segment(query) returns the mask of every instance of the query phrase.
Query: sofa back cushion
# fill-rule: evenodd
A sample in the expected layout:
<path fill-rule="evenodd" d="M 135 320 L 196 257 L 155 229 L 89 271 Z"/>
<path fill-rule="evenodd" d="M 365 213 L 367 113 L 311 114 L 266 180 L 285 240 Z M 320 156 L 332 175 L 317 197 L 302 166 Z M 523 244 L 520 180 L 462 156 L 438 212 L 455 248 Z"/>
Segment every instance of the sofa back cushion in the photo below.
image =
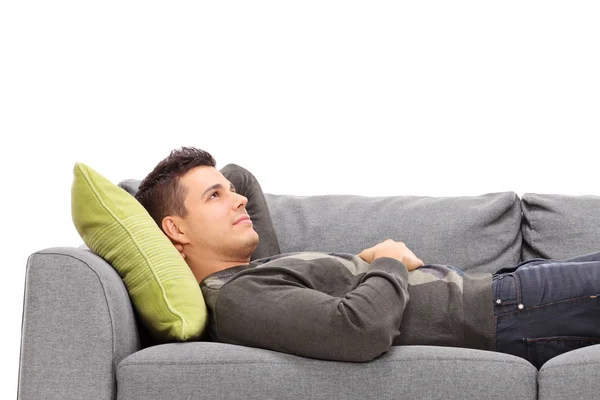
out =
<path fill-rule="evenodd" d="M 590 195 L 569 195 L 524 193 L 522 197 L 523 220 L 522 229 L 523 241 L 522 258 L 526 260 L 536 258 L 562 259 L 600 251 L 600 196 Z"/>
<path fill-rule="evenodd" d="M 344 195 L 300 196 L 265 194 L 282 253 L 301 251 L 345 252 L 355 254 L 388 238 L 402 241 L 420 258 L 426 263 L 450 264 L 466 271 L 477 272 L 493 272 L 503 267 L 510 267 L 519 262 L 521 253 L 521 210 L 519 197 L 513 192 L 502 192 L 473 196 L 447 197 L 404 196 L 372 197 Z"/>

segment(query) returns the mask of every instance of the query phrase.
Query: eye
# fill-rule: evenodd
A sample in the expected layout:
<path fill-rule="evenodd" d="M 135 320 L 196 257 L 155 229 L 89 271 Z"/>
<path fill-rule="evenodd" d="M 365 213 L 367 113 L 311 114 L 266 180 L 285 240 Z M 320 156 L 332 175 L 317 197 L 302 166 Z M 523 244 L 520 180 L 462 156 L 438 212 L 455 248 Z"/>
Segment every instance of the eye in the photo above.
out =
<path fill-rule="evenodd" d="M 213 196 L 219 196 L 219 192 L 218 190 L 214 192 L 209 196 L 209 200 L 213 198 Z M 230 190 L 231 192 L 236 193 L 237 193 L 235 189 L 236 188 L 234 188 Z"/>

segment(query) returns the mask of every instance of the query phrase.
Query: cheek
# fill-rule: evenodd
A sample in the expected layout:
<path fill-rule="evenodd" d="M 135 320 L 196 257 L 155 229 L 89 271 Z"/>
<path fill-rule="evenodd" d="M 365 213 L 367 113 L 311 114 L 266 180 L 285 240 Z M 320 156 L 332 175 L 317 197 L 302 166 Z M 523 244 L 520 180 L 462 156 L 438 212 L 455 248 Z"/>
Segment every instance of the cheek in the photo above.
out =
<path fill-rule="evenodd" d="M 186 219 L 187 224 L 190 231 L 197 235 L 198 234 L 206 231 L 210 228 L 212 224 L 208 216 L 202 213 L 189 213 Z"/>
<path fill-rule="evenodd" d="M 200 233 L 219 231 L 230 225 L 230 218 L 228 211 L 225 207 L 212 207 L 204 212 L 199 212 L 194 215 L 190 215 L 193 219 L 192 225 L 194 224 L 193 230 Z"/>

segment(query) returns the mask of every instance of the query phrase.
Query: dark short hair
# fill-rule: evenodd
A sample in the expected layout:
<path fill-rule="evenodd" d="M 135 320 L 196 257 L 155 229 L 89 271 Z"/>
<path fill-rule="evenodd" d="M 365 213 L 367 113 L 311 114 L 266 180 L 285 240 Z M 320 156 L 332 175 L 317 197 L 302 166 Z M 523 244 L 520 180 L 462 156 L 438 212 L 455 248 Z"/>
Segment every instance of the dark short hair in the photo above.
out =
<path fill-rule="evenodd" d="M 153 170 L 142 181 L 135 197 L 144 207 L 162 230 L 162 219 L 168 215 L 187 216 L 187 210 L 183 202 L 188 191 L 180 183 L 180 178 L 194 168 L 201 166 L 216 167 L 216 161 L 209 152 L 192 147 L 182 147 L 178 149 L 172 150 L 168 157 L 159 162 Z"/>

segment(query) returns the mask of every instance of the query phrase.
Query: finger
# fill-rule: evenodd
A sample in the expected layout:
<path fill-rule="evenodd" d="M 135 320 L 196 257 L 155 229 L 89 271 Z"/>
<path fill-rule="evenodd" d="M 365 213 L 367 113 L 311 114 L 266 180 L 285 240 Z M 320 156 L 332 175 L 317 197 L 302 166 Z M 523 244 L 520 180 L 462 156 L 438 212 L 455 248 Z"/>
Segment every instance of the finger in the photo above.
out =
<path fill-rule="evenodd" d="M 370 264 L 373 258 L 372 253 L 372 249 L 366 249 L 362 251 L 358 255 L 362 260 Z"/>
<path fill-rule="evenodd" d="M 359 257 L 365 261 L 367 261 L 367 257 L 366 250 L 361 251 L 358 255 Z"/>

